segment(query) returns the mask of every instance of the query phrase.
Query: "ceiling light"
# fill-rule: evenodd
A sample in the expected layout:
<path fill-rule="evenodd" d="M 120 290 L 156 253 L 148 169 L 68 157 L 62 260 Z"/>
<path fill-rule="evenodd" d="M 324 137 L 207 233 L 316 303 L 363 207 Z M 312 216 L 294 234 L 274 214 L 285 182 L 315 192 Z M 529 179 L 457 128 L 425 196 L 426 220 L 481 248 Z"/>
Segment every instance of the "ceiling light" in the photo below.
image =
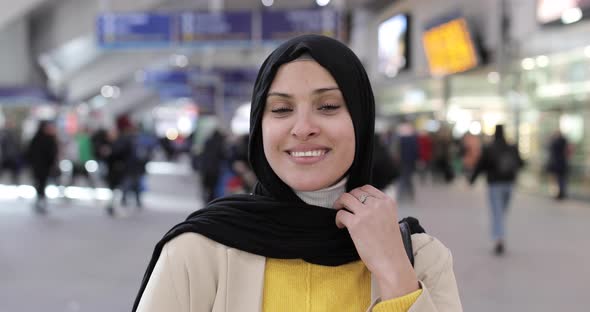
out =
<path fill-rule="evenodd" d="M 113 89 L 113 96 L 111 97 L 115 98 L 118 98 L 120 96 L 121 92 L 119 87 L 114 86 Z"/>
<path fill-rule="evenodd" d="M 481 134 L 482 128 L 481 123 L 477 121 L 473 121 L 470 125 L 469 128 L 469 132 L 473 135 L 477 135 Z"/>
<path fill-rule="evenodd" d="M 548 66 L 549 62 L 549 58 L 547 56 L 543 55 L 536 57 L 536 64 L 537 66 L 542 68 Z"/>
<path fill-rule="evenodd" d="M 325 6 L 329 4 L 330 2 L 330 0 L 316 0 L 317 5 L 321 6 Z"/>
<path fill-rule="evenodd" d="M 582 19 L 583 15 L 582 10 L 578 7 L 573 7 L 575 8 L 570 8 L 566 10 L 562 13 L 561 20 L 563 24 L 571 24 L 577 22 Z"/>
<path fill-rule="evenodd" d="M 179 135 L 178 130 L 174 128 L 169 128 L 166 132 L 166 137 L 171 141 L 173 141 L 177 139 Z"/>
<path fill-rule="evenodd" d="M 102 87 L 100 93 L 101 91 L 101 95 L 105 98 L 109 98 L 113 97 L 113 96 L 115 92 L 113 87 L 109 85 L 106 85 Z"/>
<path fill-rule="evenodd" d="M 274 1 L 275 0 L 262 0 L 262 4 L 267 7 L 269 7 L 273 5 Z"/>
<path fill-rule="evenodd" d="M 181 54 L 177 54 L 172 56 L 173 65 L 183 68 L 189 65 L 189 61 L 187 57 L 187 56 Z"/>
<path fill-rule="evenodd" d="M 524 70 L 530 70 L 534 69 L 535 65 L 535 60 L 531 58 L 526 58 L 522 60 L 521 65 Z"/>

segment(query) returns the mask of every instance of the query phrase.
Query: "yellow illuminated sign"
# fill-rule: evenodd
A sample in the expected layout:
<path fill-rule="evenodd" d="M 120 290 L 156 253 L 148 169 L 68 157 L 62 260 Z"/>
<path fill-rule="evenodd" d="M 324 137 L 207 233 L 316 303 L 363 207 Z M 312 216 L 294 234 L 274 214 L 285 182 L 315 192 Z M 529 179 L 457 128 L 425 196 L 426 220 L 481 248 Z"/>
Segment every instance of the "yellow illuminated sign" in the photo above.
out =
<path fill-rule="evenodd" d="M 437 76 L 452 74 L 468 70 L 478 65 L 478 61 L 474 46 L 467 28 L 466 20 L 462 19 L 456 19 L 430 29 L 425 32 L 422 39 L 431 74 Z"/>

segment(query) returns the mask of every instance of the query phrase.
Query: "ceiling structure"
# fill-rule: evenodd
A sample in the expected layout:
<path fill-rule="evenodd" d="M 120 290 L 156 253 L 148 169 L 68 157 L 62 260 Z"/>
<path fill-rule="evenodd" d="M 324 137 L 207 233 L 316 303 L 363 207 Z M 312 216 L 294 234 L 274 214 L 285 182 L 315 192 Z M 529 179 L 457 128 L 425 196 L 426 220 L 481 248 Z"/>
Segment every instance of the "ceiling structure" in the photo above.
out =
<path fill-rule="evenodd" d="M 94 31 L 94 19 L 98 14 L 106 12 L 125 12 L 191 10 L 250 10 L 262 8 L 261 0 L 135 0 L 131 1 L 111 0 L 21 0 L 3 4 L 4 11 L 0 10 L 0 27 L 11 19 L 27 16 L 31 19 L 35 51 L 36 59 L 48 76 L 48 86 L 63 97 L 68 104 L 77 104 L 89 100 L 96 96 L 104 85 L 114 85 L 121 86 L 121 96 L 112 102 L 112 106 L 117 110 L 127 109 L 150 102 L 156 102 L 153 92 L 145 88 L 135 79 L 142 69 L 151 66 L 166 66 L 178 54 L 185 55 L 191 66 L 258 66 L 269 52 L 268 47 L 217 49 L 157 49 L 127 50 L 123 51 L 103 50 L 97 47 Z M 351 9 L 385 3 L 381 0 L 332 0 L 330 6 Z M 314 7 L 316 0 L 274 0 L 273 8 L 281 9 Z"/>

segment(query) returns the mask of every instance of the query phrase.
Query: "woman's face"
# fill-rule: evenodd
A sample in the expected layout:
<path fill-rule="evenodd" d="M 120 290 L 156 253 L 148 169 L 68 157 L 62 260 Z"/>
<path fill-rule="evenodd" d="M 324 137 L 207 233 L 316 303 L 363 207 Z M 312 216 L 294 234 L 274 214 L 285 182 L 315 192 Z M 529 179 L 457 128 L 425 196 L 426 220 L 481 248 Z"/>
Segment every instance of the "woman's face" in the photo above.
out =
<path fill-rule="evenodd" d="M 296 191 L 314 191 L 333 185 L 343 177 L 353 163 L 355 152 L 355 135 L 352 120 L 341 92 L 336 82 L 329 72 L 313 60 L 300 60 L 281 65 L 269 90 L 262 120 L 262 130 L 264 153 L 273 171 L 288 185 Z"/>

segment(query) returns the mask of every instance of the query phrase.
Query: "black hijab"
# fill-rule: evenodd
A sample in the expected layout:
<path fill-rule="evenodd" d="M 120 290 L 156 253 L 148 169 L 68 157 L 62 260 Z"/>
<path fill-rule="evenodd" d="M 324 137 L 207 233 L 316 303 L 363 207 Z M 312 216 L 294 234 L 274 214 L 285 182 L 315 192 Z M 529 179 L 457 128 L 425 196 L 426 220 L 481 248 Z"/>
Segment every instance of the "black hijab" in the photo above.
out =
<path fill-rule="evenodd" d="M 276 199 L 292 202 L 302 202 L 299 198 L 274 172 L 265 157 L 262 146 L 261 123 L 268 91 L 280 66 L 296 59 L 304 54 L 308 54 L 331 74 L 341 91 L 352 119 L 355 133 L 355 155 L 353 163 L 348 173 L 347 191 L 370 183 L 374 132 L 375 106 L 373 94 L 368 77 L 360 61 L 350 49 L 339 41 L 326 37 L 315 35 L 304 35 L 293 39 L 283 44 L 270 55 L 263 64 L 259 72 L 254 89 L 250 121 L 250 132 L 249 159 L 260 182 L 255 192 L 272 195 Z"/>
<path fill-rule="evenodd" d="M 308 54 L 331 74 L 339 86 L 352 119 L 355 133 L 355 156 L 348 173 L 347 192 L 370 182 L 374 129 L 374 98 L 368 77 L 360 61 L 350 49 L 339 41 L 319 35 L 304 35 L 292 39 L 279 46 L 264 62 L 258 74 L 253 93 L 250 123 L 249 160 L 259 181 L 253 194 L 228 196 L 210 202 L 207 207 L 191 214 L 187 219 L 170 230 L 156 246 L 134 305 L 135 311 L 164 245 L 175 237 L 186 232 L 198 233 L 224 245 L 251 253 L 271 258 L 292 259 L 300 258 L 311 263 L 330 266 L 342 265 L 360 259 L 347 229 L 338 229 L 335 224 L 336 210 L 312 206 L 305 203 L 274 173 L 264 154 L 262 142 L 261 123 L 268 90 L 280 66 L 296 59 L 304 54 Z"/>

